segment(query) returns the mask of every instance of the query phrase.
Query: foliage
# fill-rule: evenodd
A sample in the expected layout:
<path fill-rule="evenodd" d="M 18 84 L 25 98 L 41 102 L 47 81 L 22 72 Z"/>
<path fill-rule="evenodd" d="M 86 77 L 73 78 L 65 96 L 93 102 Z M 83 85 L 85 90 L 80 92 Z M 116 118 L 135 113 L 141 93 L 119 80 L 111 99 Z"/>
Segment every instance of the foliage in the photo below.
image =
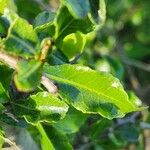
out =
<path fill-rule="evenodd" d="M 142 105 L 140 100 L 133 91 L 129 91 L 132 86 L 132 79 L 130 85 L 130 77 L 125 72 L 126 62 L 132 64 L 127 58 L 145 60 L 150 54 L 148 49 L 149 39 L 146 34 L 144 25 L 148 27 L 147 17 L 147 4 L 140 5 L 133 9 L 135 2 L 130 0 L 126 1 L 119 1 L 111 2 L 107 1 L 108 18 L 106 21 L 106 5 L 104 0 L 60 0 L 58 11 L 53 11 L 51 7 L 46 8 L 48 1 L 28 1 L 12 0 L 0 0 L 0 97 L 0 147 L 3 147 L 6 132 L 5 127 L 10 125 L 16 129 L 24 128 L 27 132 L 29 137 L 33 140 L 38 148 L 44 150 L 54 149 L 59 150 L 70 150 L 78 147 L 79 144 L 83 145 L 83 149 L 114 149 L 118 149 L 129 145 L 129 143 L 138 143 L 141 132 L 140 122 L 133 117 L 137 112 L 145 110 L 146 107 Z M 134 11 L 130 17 L 123 12 Z M 122 123 L 125 119 L 117 119 L 125 117 L 127 123 Z M 135 33 L 129 37 L 128 32 Z M 142 144 L 138 144 L 139 150 Z M 121 51 L 125 49 L 125 54 Z M 137 92 L 134 85 L 133 89 Z M 26 145 L 21 144 L 22 148 Z M 123 14 L 121 17 L 118 13 Z M 146 13 L 142 13 L 144 9 Z"/>

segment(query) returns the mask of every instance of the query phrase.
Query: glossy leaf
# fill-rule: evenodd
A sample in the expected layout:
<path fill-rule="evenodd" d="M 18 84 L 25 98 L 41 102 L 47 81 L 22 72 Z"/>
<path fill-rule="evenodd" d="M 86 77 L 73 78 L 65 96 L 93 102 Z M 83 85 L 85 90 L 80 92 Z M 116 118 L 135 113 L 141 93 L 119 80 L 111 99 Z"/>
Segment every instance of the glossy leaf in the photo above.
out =
<path fill-rule="evenodd" d="M 55 122 L 65 117 L 66 112 L 68 111 L 68 107 L 67 104 L 60 100 L 54 95 L 50 94 L 46 92 L 40 92 L 35 95 L 32 95 L 29 99 L 29 100 L 22 102 L 13 103 L 13 107 L 14 113 L 18 116 L 23 117 L 23 116 L 25 117 L 27 121 L 32 122 L 34 123 L 38 121 L 43 122 L 41 121 L 52 123 L 50 122 Z"/>
<path fill-rule="evenodd" d="M 21 18 L 16 18 L 16 19 L 11 25 L 9 29 L 8 35 L 5 41 L 4 42 L 4 46 L 6 51 L 13 55 L 17 55 L 25 58 L 34 57 L 38 55 L 40 50 L 40 44 L 37 36 L 33 29 L 32 25 L 31 25 L 25 20 Z"/>
<path fill-rule="evenodd" d="M 14 78 L 15 83 L 17 88 L 19 89 L 17 90 L 24 91 L 31 91 L 35 89 L 40 83 L 40 81 L 42 73 L 42 63 L 38 61 L 34 60 L 26 61 L 27 60 L 23 60 L 19 62 L 18 65 L 17 73 Z"/>
<path fill-rule="evenodd" d="M 45 75 L 58 83 L 61 95 L 74 107 L 84 113 L 90 113 L 99 114 L 106 118 L 110 119 L 118 117 L 122 117 L 127 113 L 134 111 L 138 111 L 142 108 L 138 108 L 135 104 L 130 101 L 128 96 L 126 92 L 124 90 L 118 79 L 114 78 L 112 75 L 104 73 L 100 73 L 93 70 L 87 67 L 85 67 L 78 65 L 63 65 L 52 67 L 54 66 L 45 65 L 44 68 Z"/>

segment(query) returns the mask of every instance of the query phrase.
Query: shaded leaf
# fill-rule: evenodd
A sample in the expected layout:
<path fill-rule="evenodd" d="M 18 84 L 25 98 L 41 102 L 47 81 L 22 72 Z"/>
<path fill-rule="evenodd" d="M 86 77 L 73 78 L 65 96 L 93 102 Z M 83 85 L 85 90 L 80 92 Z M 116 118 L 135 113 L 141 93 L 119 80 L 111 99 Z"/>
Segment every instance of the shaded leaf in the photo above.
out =
<path fill-rule="evenodd" d="M 79 111 L 78 111 L 75 109 L 70 107 L 69 110 L 66 115 L 64 119 L 61 120 L 54 124 L 55 128 L 57 128 L 59 130 L 68 134 L 74 133 L 78 132 L 80 128 L 85 122 L 88 116 L 89 115 L 84 114 Z"/>
<path fill-rule="evenodd" d="M 17 73 L 14 78 L 15 83 L 18 90 L 27 92 L 30 91 L 34 90 L 40 83 L 40 81 L 42 73 L 42 62 L 34 60 L 26 61 L 28 60 L 21 60 L 18 64 Z"/>
<path fill-rule="evenodd" d="M 47 11 L 45 11 L 41 13 L 35 18 L 34 27 L 34 29 L 37 33 L 40 39 L 42 39 L 46 37 L 53 37 L 55 34 L 55 27 L 54 23 L 55 13 L 53 12 Z"/>
<path fill-rule="evenodd" d="M 6 93 L 6 92 L 2 84 L 1 83 L 0 81 L 0 103 L 4 103 L 8 102 L 9 99 L 7 94 Z"/>
<path fill-rule="evenodd" d="M 64 118 L 67 111 L 68 111 L 68 107 L 66 103 L 65 103 L 59 99 L 54 95 L 50 94 L 46 92 L 40 92 L 35 95 L 32 95 L 29 100 L 22 102 L 13 103 L 13 107 L 14 113 L 18 116 L 23 117 L 23 116 L 25 117 L 27 121 L 35 123 L 35 122 L 39 121 L 50 122 L 54 122 L 58 121 L 63 118 Z"/>
<path fill-rule="evenodd" d="M 85 34 L 90 32 L 94 30 L 95 28 L 95 26 L 91 21 L 88 16 L 82 19 L 75 19 L 70 13 L 66 7 L 62 7 L 59 11 L 59 12 L 56 19 L 56 44 L 60 46 L 58 47 L 61 47 L 62 41 L 64 37 L 71 33 L 75 33 L 75 32 L 79 31 Z"/>
<path fill-rule="evenodd" d="M 30 25 L 27 21 L 19 17 L 15 19 L 15 20 L 11 25 L 9 29 L 8 35 L 5 41 L 4 42 L 4 46 L 6 51 L 13 55 L 15 55 L 20 56 L 25 58 L 34 57 L 38 55 L 40 51 L 40 44 L 37 36 L 33 29 L 32 25 Z"/>
<path fill-rule="evenodd" d="M 90 5 L 88 0 L 75 0 L 77 1 L 71 0 L 62 0 L 62 2 L 66 7 L 67 5 L 67 7 L 72 15 L 76 18 L 83 18 L 87 16 L 90 10 Z"/>
<path fill-rule="evenodd" d="M 50 143 L 52 143 L 55 150 L 62 150 L 60 149 L 65 150 L 71 150 L 73 149 L 70 143 L 69 144 L 69 140 L 67 136 L 62 132 L 58 130 L 54 127 L 49 125 L 44 125 L 39 127 L 44 129 L 42 130 L 46 132 L 45 133 L 47 140 L 50 139 L 48 140 L 52 142 Z M 46 142 L 45 140 L 44 144 Z M 48 150 L 47 148 L 46 150 Z M 43 146 L 44 148 L 44 145 Z"/>
<path fill-rule="evenodd" d="M 54 49 L 48 57 L 48 63 L 51 65 L 59 65 L 69 63 L 69 61 L 67 57 L 63 54 L 63 52 L 57 49 L 55 49 L 55 51 Z"/>

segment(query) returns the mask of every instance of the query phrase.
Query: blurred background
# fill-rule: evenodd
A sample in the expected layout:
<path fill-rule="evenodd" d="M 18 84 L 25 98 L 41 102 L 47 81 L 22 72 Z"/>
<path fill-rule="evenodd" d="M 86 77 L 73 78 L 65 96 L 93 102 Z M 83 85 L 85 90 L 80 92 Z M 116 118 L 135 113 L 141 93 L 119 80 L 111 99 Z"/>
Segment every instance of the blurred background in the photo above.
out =
<path fill-rule="evenodd" d="M 127 90 L 133 90 L 136 94 L 146 105 L 150 105 L 150 0 L 106 0 L 107 12 L 107 16 L 106 21 L 103 27 L 98 32 L 87 35 L 88 42 L 84 51 L 76 62 L 82 64 L 87 65 L 97 70 L 111 73 L 119 79 Z M 119 119 L 111 121 L 103 121 L 99 122 L 98 116 L 93 116 L 87 120 L 87 123 L 81 128 L 79 133 L 73 136 L 71 140 L 74 145 L 74 149 L 79 150 L 118 150 L 150 150 L 150 116 L 148 110 L 141 113 L 137 113 L 129 114 L 125 119 Z M 59 4 L 59 0 L 14 0 L 17 6 L 18 14 L 22 17 L 28 20 L 30 23 L 34 23 L 34 20 L 38 13 L 42 12 L 44 10 L 48 10 L 57 11 Z M 26 142 L 18 138 L 19 137 L 27 131 L 23 131 L 17 135 L 18 143 Z M 33 149 L 37 149 L 36 145 L 34 142 L 31 144 Z M 26 133 L 27 137 L 27 141 L 33 142 L 29 137 L 28 133 Z M 93 124 L 93 122 L 97 122 Z"/>

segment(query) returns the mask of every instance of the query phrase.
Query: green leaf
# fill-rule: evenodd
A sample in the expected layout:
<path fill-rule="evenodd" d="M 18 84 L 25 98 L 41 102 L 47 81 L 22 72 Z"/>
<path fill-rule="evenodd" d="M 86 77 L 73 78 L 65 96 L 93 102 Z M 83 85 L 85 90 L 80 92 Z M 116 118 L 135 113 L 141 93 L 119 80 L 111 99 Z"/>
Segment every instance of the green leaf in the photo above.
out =
<path fill-rule="evenodd" d="M 23 119 L 18 118 L 14 117 L 11 113 L 9 115 L 2 113 L 4 114 L 0 114 L 0 121 L 7 124 L 12 126 L 16 126 L 24 128 L 27 127 L 27 124 L 25 120 Z"/>
<path fill-rule="evenodd" d="M 98 27 L 102 26 L 104 24 L 106 17 L 106 9 L 105 0 L 75 0 L 77 1 L 71 0 L 62 0 L 62 2 L 68 9 L 71 14 L 74 18 L 79 19 L 84 18 L 88 16 L 93 23 Z"/>
<path fill-rule="evenodd" d="M 59 11 L 56 19 L 56 34 L 55 36 L 56 40 L 56 44 L 60 46 L 58 47 L 61 47 L 62 41 L 64 37 L 71 33 L 75 33 L 75 32 L 79 31 L 85 34 L 90 32 L 94 30 L 95 28 L 95 24 L 92 23 L 88 16 L 82 19 L 75 19 L 70 13 L 66 7 L 62 7 Z"/>
<path fill-rule="evenodd" d="M 5 41 L 4 42 L 4 46 L 6 51 L 13 55 L 21 56 L 22 57 L 27 58 L 36 57 L 40 52 L 40 44 L 37 36 L 34 30 L 33 29 L 32 25 L 30 25 L 27 21 L 19 17 L 15 19 L 11 25 L 8 32 L 8 35 Z"/>
<path fill-rule="evenodd" d="M 67 65 L 54 66 L 50 66 L 46 64 L 44 67 L 44 75 L 55 81 L 57 81 L 62 97 L 66 99 L 72 106 L 81 111 L 85 113 L 99 114 L 106 118 L 110 119 L 118 117 L 122 117 L 127 113 L 134 111 L 138 111 L 143 109 L 142 108 L 138 108 L 135 104 L 130 101 L 127 94 L 124 90 L 121 84 L 118 79 L 114 78 L 111 74 L 102 73 L 89 69 L 91 68 L 81 66 L 79 65 L 71 65 L 65 64 Z"/>
<path fill-rule="evenodd" d="M 76 18 L 83 18 L 87 16 L 90 10 L 90 5 L 88 0 L 62 0 L 62 2 L 69 10 L 72 15 Z"/>
<path fill-rule="evenodd" d="M 34 29 L 37 33 L 40 39 L 42 39 L 46 37 L 53 37 L 55 33 L 55 27 L 54 23 L 55 13 L 53 12 L 47 11 L 45 11 L 41 13 L 35 18 L 34 27 Z"/>
<path fill-rule="evenodd" d="M 82 52 L 86 43 L 86 36 L 80 32 L 75 32 L 77 33 L 72 33 L 66 36 L 63 40 L 62 47 L 61 49 L 64 54 L 70 59 L 74 58 L 74 57 Z"/>
<path fill-rule="evenodd" d="M 108 120 L 104 118 L 100 120 L 91 125 L 90 128 L 89 132 L 90 136 L 93 141 L 99 141 L 99 138 L 106 130 L 107 129 L 112 125 L 112 121 Z"/>
<path fill-rule="evenodd" d="M 17 73 L 14 77 L 14 80 L 18 90 L 27 92 L 30 91 L 34 90 L 40 83 L 40 81 L 42 73 L 42 63 L 38 61 L 34 60 L 26 61 L 28 60 L 21 60 L 18 64 Z"/>
<path fill-rule="evenodd" d="M 70 134 L 78 132 L 81 126 L 83 126 L 83 125 L 85 122 L 88 116 L 89 115 L 84 114 L 77 110 L 71 107 L 70 106 L 69 110 L 66 115 L 64 119 L 61 120 L 54 124 L 55 128 L 59 130 L 68 134 Z"/>
<path fill-rule="evenodd" d="M 5 108 L 1 103 L 0 106 L 0 114 L 2 114 Z"/>
<path fill-rule="evenodd" d="M 49 150 L 51 148 L 53 150 L 53 149 L 58 150 L 73 150 L 73 149 L 70 143 L 69 142 L 68 137 L 62 132 L 58 130 L 54 127 L 49 125 L 43 125 L 43 126 L 40 124 L 38 124 L 37 128 L 38 128 L 42 136 L 42 138 L 43 138 L 41 143 L 42 145 L 41 145 L 43 150 Z M 43 145 L 44 143 L 46 145 Z M 52 144 L 54 145 L 51 145 Z"/>
<path fill-rule="evenodd" d="M 48 57 L 48 63 L 51 65 L 59 65 L 69 63 L 69 61 L 67 57 L 63 54 L 63 52 L 57 49 L 54 49 Z"/>
<path fill-rule="evenodd" d="M 41 144 L 40 142 L 42 150 L 47 150 L 52 149 L 50 150 L 55 150 L 55 149 L 51 141 L 48 136 L 43 127 L 40 123 L 38 123 L 37 128 L 40 133 L 40 137 L 41 136 L 40 140 Z"/>
<path fill-rule="evenodd" d="M 68 111 L 68 107 L 67 104 L 62 101 L 56 97 L 56 96 L 46 92 L 40 92 L 35 95 L 32 95 L 27 101 L 23 102 L 22 101 L 15 103 L 13 103 L 13 108 L 14 112 L 17 116 L 22 117 L 24 116 L 28 122 L 30 122 L 34 123 L 38 121 L 43 122 L 49 122 L 49 123 L 58 121 L 63 118 L 64 118 L 67 111 Z"/>
<path fill-rule="evenodd" d="M 9 99 L 3 86 L 0 81 L 0 103 L 4 103 L 8 102 Z"/>
<path fill-rule="evenodd" d="M 0 14 L 3 14 L 3 12 L 6 7 L 8 3 L 8 0 L 0 0 Z"/>
<path fill-rule="evenodd" d="M 11 69 L 7 66 L 3 64 L 0 63 L 0 81 L 2 85 L 6 92 L 7 92 L 12 78 L 13 70 L 14 69 Z"/>
<path fill-rule="evenodd" d="M 89 0 L 91 8 L 91 14 L 92 18 L 97 25 L 98 28 L 100 28 L 104 23 L 106 19 L 106 7 L 105 0 L 96 0 L 92 1 L 94 0 Z"/>

